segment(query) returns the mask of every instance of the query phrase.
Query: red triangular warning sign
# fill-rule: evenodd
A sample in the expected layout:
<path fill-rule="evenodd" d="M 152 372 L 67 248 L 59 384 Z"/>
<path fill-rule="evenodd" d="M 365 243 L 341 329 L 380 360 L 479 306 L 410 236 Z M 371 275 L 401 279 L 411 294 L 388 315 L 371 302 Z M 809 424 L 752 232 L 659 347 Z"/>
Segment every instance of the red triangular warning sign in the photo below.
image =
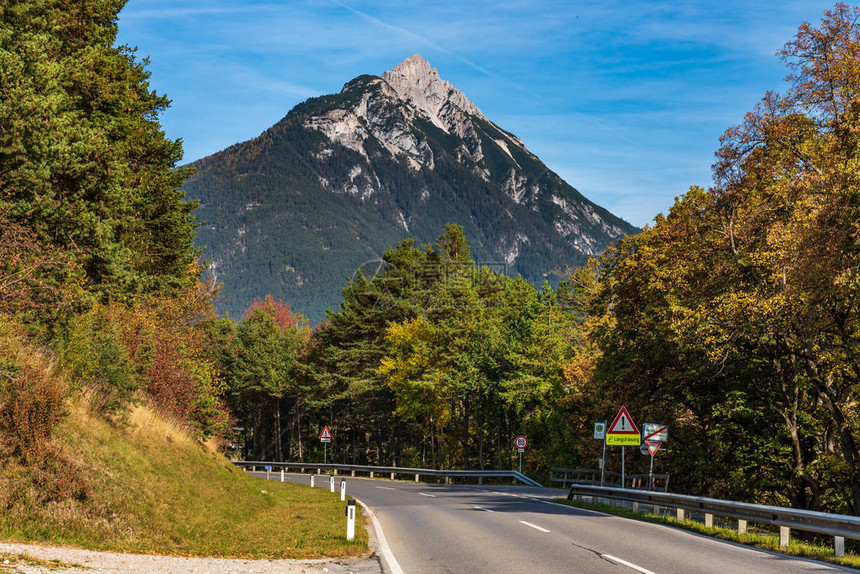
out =
<path fill-rule="evenodd" d="M 321 433 L 319 437 L 320 440 L 332 440 L 333 438 L 332 434 L 328 427 L 324 425 L 324 428 Z"/>
<path fill-rule="evenodd" d="M 638 435 L 639 431 L 628 412 L 626 407 L 622 406 L 620 410 L 607 430 L 607 434 L 634 435 Z"/>
<path fill-rule="evenodd" d="M 655 456 L 656 452 L 659 450 L 663 443 L 659 441 L 645 441 L 649 452 L 652 457 Z"/>

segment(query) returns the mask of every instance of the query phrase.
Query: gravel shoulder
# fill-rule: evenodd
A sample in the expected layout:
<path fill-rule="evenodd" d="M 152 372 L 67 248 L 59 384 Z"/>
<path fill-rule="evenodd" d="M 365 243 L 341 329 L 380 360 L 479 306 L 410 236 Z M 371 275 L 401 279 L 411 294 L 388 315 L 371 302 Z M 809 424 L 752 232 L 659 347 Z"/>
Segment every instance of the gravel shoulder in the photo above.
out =
<path fill-rule="evenodd" d="M 42 573 L 47 572 L 96 572 L 129 573 L 152 572 L 178 574 L 202 573 L 271 574 L 277 573 L 290 574 L 312 574 L 321 573 L 344 574 L 378 574 L 382 572 L 379 560 L 375 555 L 364 559 L 276 560 L 253 560 L 164 556 L 114 553 L 56 546 L 0 542 L 0 572 Z"/>

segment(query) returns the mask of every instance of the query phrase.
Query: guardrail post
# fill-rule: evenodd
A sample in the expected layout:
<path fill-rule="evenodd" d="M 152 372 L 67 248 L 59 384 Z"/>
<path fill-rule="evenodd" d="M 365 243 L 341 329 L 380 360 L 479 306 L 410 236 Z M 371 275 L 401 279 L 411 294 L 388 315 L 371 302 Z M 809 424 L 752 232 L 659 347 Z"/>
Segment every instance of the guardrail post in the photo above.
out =
<path fill-rule="evenodd" d="M 341 501 L 345 501 L 346 489 L 346 481 L 343 479 L 341 479 L 340 491 L 341 497 Z"/>
<path fill-rule="evenodd" d="M 634 513 L 638 513 L 639 511 L 639 503 L 637 502 L 633 502 L 632 505 L 632 512 Z"/>
<path fill-rule="evenodd" d="M 347 524 L 347 540 L 351 541 L 354 537 L 355 531 L 355 499 L 349 501 L 346 508 Z"/>
<path fill-rule="evenodd" d="M 782 547 L 789 546 L 790 538 L 790 528 L 786 526 L 779 526 L 779 546 Z"/>
<path fill-rule="evenodd" d="M 482 485 L 483 483 L 483 478 L 484 477 L 480 476 L 478 478 L 478 485 Z"/>
<path fill-rule="evenodd" d="M 705 527 L 713 527 L 713 514 L 707 513 L 705 513 L 704 518 Z"/>
<path fill-rule="evenodd" d="M 737 526 L 738 534 L 745 534 L 747 531 L 747 520 L 739 519 L 737 522 Z"/>
<path fill-rule="evenodd" d="M 372 471 L 370 471 L 370 478 L 374 478 L 374 472 Z"/>
<path fill-rule="evenodd" d="M 355 477 L 355 470 L 352 470 L 351 473 L 351 477 Z"/>
<path fill-rule="evenodd" d="M 834 555 L 838 557 L 844 556 L 845 552 L 845 538 L 837 535 L 834 539 Z"/>
<path fill-rule="evenodd" d="M 394 480 L 395 478 L 395 474 L 396 473 L 392 472 L 390 474 L 390 480 Z"/>
<path fill-rule="evenodd" d="M 677 508 L 676 511 L 676 519 L 679 521 L 684 521 L 685 519 L 685 510 L 681 508 Z"/>
<path fill-rule="evenodd" d="M 447 476 L 445 476 L 445 484 L 448 485 L 449 483 L 449 477 Z"/>
<path fill-rule="evenodd" d="M 652 514 L 655 516 L 660 516 L 661 512 L 661 508 L 658 504 L 654 504 L 652 508 Z"/>

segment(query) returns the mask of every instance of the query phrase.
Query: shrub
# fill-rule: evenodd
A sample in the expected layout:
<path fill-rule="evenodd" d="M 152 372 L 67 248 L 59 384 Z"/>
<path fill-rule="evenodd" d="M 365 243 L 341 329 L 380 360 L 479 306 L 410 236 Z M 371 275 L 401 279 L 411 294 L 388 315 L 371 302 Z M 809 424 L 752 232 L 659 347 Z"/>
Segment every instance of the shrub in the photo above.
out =
<path fill-rule="evenodd" d="M 123 313 L 115 306 L 98 306 L 80 317 L 72 328 L 62 352 L 63 366 L 76 388 L 82 388 L 89 396 L 92 407 L 98 412 L 111 415 L 121 415 L 133 401 L 134 395 L 139 386 L 135 365 L 131 360 L 122 338 Z"/>
<path fill-rule="evenodd" d="M 52 364 L 38 356 L 24 363 L 16 363 L 7 358 L 3 358 L 0 370 L 0 431 L 4 448 L 10 454 L 28 459 L 36 458 L 46 451 L 55 428 L 65 414 L 64 401 L 67 395 L 67 385 L 63 379 L 55 375 Z"/>

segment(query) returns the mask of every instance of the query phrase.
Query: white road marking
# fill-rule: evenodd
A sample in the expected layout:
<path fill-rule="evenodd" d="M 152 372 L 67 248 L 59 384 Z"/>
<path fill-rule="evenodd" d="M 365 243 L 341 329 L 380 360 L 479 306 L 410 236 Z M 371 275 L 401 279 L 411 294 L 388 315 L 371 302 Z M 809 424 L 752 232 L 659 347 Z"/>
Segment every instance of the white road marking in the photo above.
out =
<path fill-rule="evenodd" d="M 391 490 L 396 490 L 395 488 L 379 486 L 374 487 L 378 489 Z"/>
<path fill-rule="evenodd" d="M 593 510 L 571 506 L 550 501 L 538 499 L 532 499 L 541 503 L 555 506 L 568 509 L 569 510 L 575 510 L 594 514 L 606 517 L 615 517 L 617 516 Z"/>
<path fill-rule="evenodd" d="M 523 524 L 543 532 L 548 533 L 551 531 L 549 530 L 528 522 L 520 520 L 519 522 Z"/>
<path fill-rule="evenodd" d="M 603 558 L 622 565 L 626 566 L 639 572 L 643 574 L 656 574 L 649 570 L 631 563 L 622 559 L 606 554 L 599 555 Z"/>
<path fill-rule="evenodd" d="M 473 506 L 473 508 L 493 513 L 496 511 L 486 508 L 485 508 L 478 506 Z"/>
<path fill-rule="evenodd" d="M 421 492 L 417 493 L 423 496 L 430 497 L 436 497 L 436 495 Z"/>
<path fill-rule="evenodd" d="M 359 500 L 355 499 L 369 515 L 373 524 L 377 540 L 378 549 L 389 568 L 391 574 L 405 574 L 394 556 L 388 544 L 383 532 L 382 527 L 376 516 L 369 507 Z"/>

